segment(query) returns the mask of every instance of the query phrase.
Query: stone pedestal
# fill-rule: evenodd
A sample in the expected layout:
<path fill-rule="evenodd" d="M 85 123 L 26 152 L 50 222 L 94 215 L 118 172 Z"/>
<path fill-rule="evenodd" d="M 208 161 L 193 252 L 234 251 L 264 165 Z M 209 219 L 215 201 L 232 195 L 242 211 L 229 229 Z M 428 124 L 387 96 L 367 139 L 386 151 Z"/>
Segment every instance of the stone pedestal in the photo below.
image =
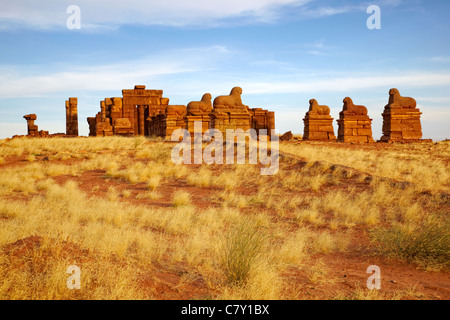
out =
<path fill-rule="evenodd" d="M 397 88 L 392 88 L 389 92 L 389 100 L 382 114 L 383 118 L 383 135 L 379 141 L 385 142 L 408 141 L 422 140 L 422 130 L 420 118 L 421 114 L 422 114 L 418 108 L 415 99 L 401 96 Z"/>
<path fill-rule="evenodd" d="M 224 137 L 226 136 L 226 130 L 229 129 L 236 130 L 241 128 L 244 132 L 251 128 L 251 117 L 250 113 L 240 112 L 235 112 L 225 113 L 212 111 L 214 112 L 211 115 L 211 127 L 217 129 L 221 131 Z"/>
<path fill-rule="evenodd" d="M 329 115 L 307 114 L 303 120 L 304 122 L 304 131 L 303 140 L 326 141 L 335 141 L 336 137 L 334 133 L 333 124 L 333 118 Z"/>
<path fill-rule="evenodd" d="M 370 143 L 375 142 L 372 136 L 372 129 L 371 127 L 372 119 L 370 119 L 368 115 L 346 115 L 341 112 L 340 114 L 340 118 L 337 122 L 339 127 L 338 130 L 338 135 L 337 142 L 363 143 Z"/>
<path fill-rule="evenodd" d="M 387 106 L 382 114 L 383 118 L 383 135 L 380 140 L 384 142 L 392 142 L 406 140 L 418 140 L 422 139 L 422 130 L 420 118 L 422 114 L 418 108 L 391 108 Z"/>
<path fill-rule="evenodd" d="M 186 128 L 190 133 L 193 138 L 195 127 L 195 122 L 202 122 L 201 131 L 202 136 L 210 127 L 210 123 L 211 119 L 209 115 L 200 115 L 198 116 L 186 116 L 185 120 L 186 122 Z"/>

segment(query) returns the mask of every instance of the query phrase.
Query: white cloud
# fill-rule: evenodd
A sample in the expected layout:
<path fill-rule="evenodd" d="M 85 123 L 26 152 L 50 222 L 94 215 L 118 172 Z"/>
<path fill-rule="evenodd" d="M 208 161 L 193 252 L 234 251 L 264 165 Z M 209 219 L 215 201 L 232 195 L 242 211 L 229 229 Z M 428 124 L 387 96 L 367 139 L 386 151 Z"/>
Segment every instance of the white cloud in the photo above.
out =
<path fill-rule="evenodd" d="M 348 1 L 345 3 L 352 3 L 351 5 L 346 5 L 342 4 L 342 2 L 340 6 L 331 6 L 319 5 L 314 7 L 306 6 L 301 10 L 302 14 L 308 17 L 315 18 L 319 18 L 332 16 L 352 12 L 363 11 L 365 14 L 367 8 L 371 5 L 376 4 L 382 8 L 387 7 L 396 7 L 403 4 L 403 0 L 379 0 L 374 3 L 370 1 L 360 1 L 356 4 L 354 4 L 355 1 Z M 318 4 L 320 3 L 314 2 Z"/>
<path fill-rule="evenodd" d="M 343 7 L 320 7 L 312 9 L 304 10 L 303 13 L 304 15 L 312 17 L 324 17 L 331 16 L 348 12 L 353 10 L 356 8 L 353 6 L 345 6 Z"/>
<path fill-rule="evenodd" d="M 434 62 L 449 63 L 450 61 L 450 56 L 435 56 L 437 57 L 432 57 L 430 60 Z"/>
<path fill-rule="evenodd" d="M 420 96 L 422 97 L 416 97 L 416 100 L 420 101 L 429 102 L 437 104 L 450 104 L 450 97 L 441 97 L 437 96 L 433 97 L 424 97 Z"/>
<path fill-rule="evenodd" d="M 336 6 L 322 5 L 326 1 L 310 0 L 170 0 L 124 0 L 79 0 L 75 1 L 69 0 L 17 0 L 13 1 L 2 1 L 0 15 L 0 31 L 18 28 L 31 28 L 45 30 L 66 29 L 66 21 L 70 14 L 65 11 L 69 6 L 75 4 L 81 8 L 81 32 L 104 32 L 115 30 L 123 25 L 159 25 L 209 27 L 233 25 L 237 24 L 244 25 L 257 22 L 262 23 L 272 22 L 282 20 L 286 14 L 294 12 L 300 17 L 319 18 L 357 11 L 365 11 L 371 2 L 367 1 Z M 405 3 L 401 0 L 378 0 L 378 4 L 383 7 L 390 6 L 398 6 Z"/>
<path fill-rule="evenodd" d="M 66 70 L 61 71 L 61 66 L 48 65 L 44 66 L 0 66 L 0 98 L 31 97 L 43 96 L 58 92 L 69 91 L 102 91 L 119 90 L 137 84 L 144 84 L 159 77 L 174 75 L 180 76 L 185 73 L 204 72 L 215 68 L 222 58 L 234 54 L 227 47 L 219 45 L 214 46 L 183 49 L 179 51 L 168 51 L 132 61 L 122 62 L 104 65 L 88 66 L 68 66 Z M 27 88 L 25 94 L 23 88 Z"/>
<path fill-rule="evenodd" d="M 450 86 L 450 74 L 418 72 L 409 72 L 402 75 L 359 75 L 340 77 L 327 77 L 325 76 L 321 79 L 303 79 L 295 81 L 273 81 L 269 82 L 251 81 L 245 81 L 246 92 L 253 94 L 276 93 L 289 93 L 344 92 L 348 91 L 384 87 L 401 87 L 406 86 L 419 87 Z"/>
<path fill-rule="evenodd" d="M 183 26 L 187 25 L 206 26 L 217 24 L 224 19 L 239 19 L 240 23 L 245 24 L 257 21 L 270 21 L 274 19 L 277 9 L 289 5 L 296 5 L 301 6 L 313 0 L 248 0 L 244 1 L 238 0 L 168 0 L 164 1 L 156 0 L 130 0 L 126 1 L 112 0 L 99 0 L 93 1 L 79 0 L 75 3 L 80 7 L 81 15 L 81 28 L 88 29 L 92 28 L 97 29 L 105 25 L 114 26 L 127 24 L 148 25 L 162 25 Z M 66 12 L 68 6 L 74 4 L 71 0 L 54 1 L 17 0 L 3 3 L 0 13 L 0 29 L 6 29 L 12 25 L 16 27 L 45 29 L 66 27 L 66 21 L 69 16 Z"/>
<path fill-rule="evenodd" d="M 450 119 L 450 110 L 441 110 L 434 108 L 430 108 L 426 106 L 418 105 L 418 107 L 422 112 L 422 116 L 421 116 L 424 121 L 427 121 L 433 123 L 443 123 L 447 124 Z"/>
<path fill-rule="evenodd" d="M 35 69 L 31 75 L 28 71 L 34 69 L 26 65 L 26 72 L 20 72 L 20 67 L 0 67 L 0 98 L 31 97 L 47 95 L 54 93 L 67 91 L 86 92 L 119 90 L 138 84 L 145 84 L 149 85 L 157 83 L 166 87 L 169 83 L 171 88 L 165 88 L 179 95 L 199 93 L 203 90 L 220 90 L 238 85 L 244 88 L 246 94 L 318 93 L 325 92 L 345 92 L 375 88 L 410 87 L 426 88 L 433 87 L 450 87 L 450 74 L 435 72 L 412 71 L 399 73 L 347 73 L 341 77 L 338 73 L 322 73 L 315 75 L 311 74 L 283 73 L 283 75 L 274 75 L 262 70 L 256 74 L 248 74 L 234 70 L 228 71 L 226 65 L 221 65 L 222 61 L 228 62 L 240 54 L 220 45 L 215 45 L 209 47 L 184 49 L 180 51 L 164 52 L 164 56 L 156 55 L 133 61 L 104 65 L 73 67 L 67 70 L 62 71 L 50 65 Z M 255 61 L 255 63 L 276 63 L 272 61 Z M 23 88 L 27 88 L 25 94 Z"/>
<path fill-rule="evenodd" d="M 306 52 L 313 55 L 322 56 L 328 55 L 331 51 L 331 50 L 336 49 L 336 47 L 327 45 L 325 43 L 325 39 L 321 39 L 313 43 L 310 43 L 304 44 L 305 47 L 310 49 Z"/>
<path fill-rule="evenodd" d="M 43 75 L 31 76 L 17 74 L 11 78 L 10 77 L 0 76 L 0 97 L 5 98 L 29 96 L 29 97 L 45 95 L 49 93 L 74 90 L 96 91 L 101 90 L 109 90 L 112 88 L 120 88 L 131 83 L 146 81 L 151 78 L 160 75 L 188 72 L 195 70 L 195 69 L 173 63 L 160 66 L 154 65 L 147 68 L 143 68 L 136 65 L 129 68 L 124 65 L 110 65 L 109 68 L 104 66 L 101 67 L 87 68 L 76 71 L 66 72 L 57 72 Z M 27 88 L 26 95 L 24 95 L 23 88 Z"/>

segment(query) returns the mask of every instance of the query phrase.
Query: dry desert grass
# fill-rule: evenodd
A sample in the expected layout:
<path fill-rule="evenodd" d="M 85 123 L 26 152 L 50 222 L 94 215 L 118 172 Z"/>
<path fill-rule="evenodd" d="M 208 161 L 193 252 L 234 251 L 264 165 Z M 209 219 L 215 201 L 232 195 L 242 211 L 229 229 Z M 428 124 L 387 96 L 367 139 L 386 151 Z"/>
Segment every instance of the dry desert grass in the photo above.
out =
<path fill-rule="evenodd" d="M 258 165 L 174 165 L 169 157 L 174 144 L 157 139 L 115 137 L 111 138 L 31 139 L 23 138 L 0 142 L 0 299 L 446 299 L 450 298 L 448 266 L 449 258 L 449 173 L 450 147 L 448 143 L 399 145 L 356 145 L 296 142 L 280 144 L 281 156 L 279 172 L 273 176 L 261 176 Z M 382 290 L 374 293 L 365 288 L 367 267 L 374 264 L 382 269 Z M 68 290 L 66 268 L 75 264 L 81 269 L 81 290 Z"/>

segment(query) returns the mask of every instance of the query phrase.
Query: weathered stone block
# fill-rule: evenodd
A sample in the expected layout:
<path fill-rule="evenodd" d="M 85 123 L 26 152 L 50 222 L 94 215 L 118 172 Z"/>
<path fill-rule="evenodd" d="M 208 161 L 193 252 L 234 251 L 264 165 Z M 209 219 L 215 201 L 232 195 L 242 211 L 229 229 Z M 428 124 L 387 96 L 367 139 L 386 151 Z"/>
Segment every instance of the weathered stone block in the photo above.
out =
<path fill-rule="evenodd" d="M 371 125 L 372 121 L 367 114 L 367 107 L 359 105 L 354 105 L 352 99 L 347 97 L 343 100 L 344 104 L 343 109 L 340 113 L 340 118 L 341 119 L 337 120 L 339 129 L 338 130 L 338 136 L 337 141 L 341 142 L 360 143 L 364 143 L 373 142 Z"/>
<path fill-rule="evenodd" d="M 383 135 L 380 141 L 385 141 L 389 142 L 405 140 L 420 140 L 422 137 L 422 130 L 420 120 L 421 112 L 416 106 L 416 101 L 412 98 L 406 97 L 402 97 L 397 89 L 394 88 L 389 91 L 389 101 L 384 110 L 383 115 Z"/>
<path fill-rule="evenodd" d="M 308 102 L 310 103 L 309 110 L 305 115 L 305 118 L 303 119 L 304 125 L 304 129 L 303 140 L 320 140 L 324 141 L 335 140 L 336 138 L 333 127 L 333 119 L 330 115 L 330 107 L 323 105 L 319 105 L 315 99 L 312 99 Z"/>
<path fill-rule="evenodd" d="M 66 135 L 69 135 L 78 136 L 78 114 L 77 109 L 78 99 L 75 97 L 70 97 L 68 101 L 67 99 L 65 103 L 66 111 Z"/>

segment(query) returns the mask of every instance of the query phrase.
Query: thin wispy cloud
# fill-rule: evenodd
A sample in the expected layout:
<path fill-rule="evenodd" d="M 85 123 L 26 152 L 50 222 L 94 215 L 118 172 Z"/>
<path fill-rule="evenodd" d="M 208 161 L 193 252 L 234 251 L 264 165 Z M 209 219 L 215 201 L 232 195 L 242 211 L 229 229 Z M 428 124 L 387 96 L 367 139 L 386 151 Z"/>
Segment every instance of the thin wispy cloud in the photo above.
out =
<path fill-rule="evenodd" d="M 355 4 L 356 1 L 341 1 L 337 2 L 338 4 L 334 5 L 325 3 L 328 1 L 316 1 L 302 7 L 300 11 L 301 15 L 310 18 L 322 18 L 349 13 L 356 12 L 366 12 L 367 8 L 371 5 L 377 5 L 382 8 L 391 7 L 397 7 L 405 2 L 402 0 L 390 0 L 368 1 L 361 1 Z"/>
<path fill-rule="evenodd" d="M 66 30 L 66 21 L 68 17 L 67 7 L 74 4 L 80 7 L 81 15 L 81 27 L 80 32 L 112 32 L 125 25 L 186 27 L 191 26 L 203 28 L 260 23 L 274 23 L 285 20 L 288 16 L 293 19 L 310 18 L 321 18 L 358 11 L 364 11 L 372 3 L 368 1 L 355 4 L 354 1 L 341 1 L 336 4 L 326 0 L 210 0 L 168 0 L 164 1 L 154 0 L 130 0 L 126 1 L 114 0 L 79 0 L 75 3 L 71 0 L 45 0 L 41 1 L 29 0 L 16 0 L 3 3 L 0 13 L 0 32 L 16 29 L 61 30 Z M 376 3 L 384 7 L 394 7 L 402 4 L 403 0 L 381 0 Z"/>
<path fill-rule="evenodd" d="M 339 14 L 346 13 L 355 9 L 355 7 L 351 6 L 346 6 L 344 7 L 321 7 L 310 9 L 306 9 L 302 11 L 303 15 L 310 17 L 316 17 L 318 18 L 331 16 Z"/>
<path fill-rule="evenodd" d="M 376 74 L 366 75 L 354 74 L 356 75 L 347 74 L 341 77 L 331 77 L 327 79 L 318 79 L 314 80 L 308 79 L 303 79 L 296 81 L 275 81 L 271 82 L 249 81 L 245 81 L 246 92 L 250 94 L 279 93 L 307 93 L 330 92 L 344 92 L 384 87 L 388 88 L 395 87 L 439 87 L 450 86 L 450 74 L 438 73 L 416 72 L 409 72 L 401 75 L 393 74 Z"/>
<path fill-rule="evenodd" d="M 308 43 L 303 46 L 307 49 L 307 53 L 318 56 L 325 56 L 330 54 L 336 47 L 328 45 L 325 44 L 326 40 L 325 39 L 321 39 L 313 43 Z"/>
<path fill-rule="evenodd" d="M 186 73 L 203 72 L 215 69 L 223 57 L 228 57 L 234 54 L 227 47 L 219 45 L 189 48 L 178 50 L 168 51 L 129 61 L 124 61 L 108 64 L 67 66 L 58 64 L 41 66 L 0 66 L 0 97 L 4 98 L 45 96 L 49 94 L 66 91 L 99 91 L 118 90 L 136 83 L 147 83 L 157 78 L 174 75 L 179 76 Z M 25 95 L 22 88 L 28 88 Z"/>
<path fill-rule="evenodd" d="M 450 97 L 445 97 L 435 96 L 429 97 L 431 96 L 420 96 L 416 98 L 416 99 L 424 102 L 445 105 L 445 104 L 450 105 Z"/>
<path fill-rule="evenodd" d="M 244 1 L 236 0 L 168 0 L 164 1 L 154 0 L 130 0 L 126 1 L 112 0 L 98 0 L 94 1 L 78 0 L 75 4 L 80 7 L 81 15 L 81 29 L 91 29 L 112 28 L 124 25 L 157 25 L 180 26 L 205 26 L 226 25 L 222 20 L 235 19 L 236 23 L 246 24 L 256 22 L 272 21 L 278 17 L 277 12 L 278 8 L 290 5 L 301 6 L 313 0 L 248 0 Z M 17 0 L 3 4 L 0 13 L 0 29 L 15 28 L 35 28 L 44 30 L 65 28 L 68 15 L 66 11 L 68 6 L 74 4 L 71 0 L 51 1 Z"/>
<path fill-rule="evenodd" d="M 237 75 L 218 69 L 217 61 L 207 61 L 213 57 L 223 54 L 229 58 L 233 56 L 232 50 L 222 46 L 214 46 L 202 48 L 190 48 L 181 50 L 182 55 L 176 52 L 168 53 L 166 59 L 162 60 L 152 56 L 138 60 L 104 65 L 76 67 L 68 71 L 41 72 L 33 75 L 16 70 L 12 67 L 5 67 L 0 69 L 0 98 L 24 97 L 23 87 L 27 88 L 26 95 L 30 97 L 44 95 L 58 92 L 75 90 L 80 91 L 107 91 L 115 88 L 119 89 L 137 83 L 146 83 L 158 81 L 163 78 L 179 78 L 183 74 L 191 74 L 192 79 L 187 83 L 180 81 L 172 81 L 172 89 L 181 93 L 196 92 L 206 87 L 211 83 L 216 87 L 227 88 L 238 84 L 244 87 L 247 94 L 313 93 L 324 92 L 342 92 L 383 87 L 437 87 L 450 86 L 450 74 L 436 72 L 410 71 L 402 74 L 381 72 L 377 74 L 372 73 L 368 74 L 347 72 L 341 76 L 337 70 L 316 76 L 308 74 L 300 75 L 293 73 L 274 76 L 269 72 L 262 71 L 253 76 L 241 74 Z M 275 61 L 255 61 L 255 65 L 279 63 Z M 183 56 L 183 59 L 173 59 L 172 56 Z M 265 82 L 264 78 L 271 79 Z M 46 67 L 51 70 L 51 65 Z"/>
<path fill-rule="evenodd" d="M 430 60 L 433 62 L 446 63 L 450 63 L 450 56 L 435 56 L 437 57 L 432 57 Z"/>

